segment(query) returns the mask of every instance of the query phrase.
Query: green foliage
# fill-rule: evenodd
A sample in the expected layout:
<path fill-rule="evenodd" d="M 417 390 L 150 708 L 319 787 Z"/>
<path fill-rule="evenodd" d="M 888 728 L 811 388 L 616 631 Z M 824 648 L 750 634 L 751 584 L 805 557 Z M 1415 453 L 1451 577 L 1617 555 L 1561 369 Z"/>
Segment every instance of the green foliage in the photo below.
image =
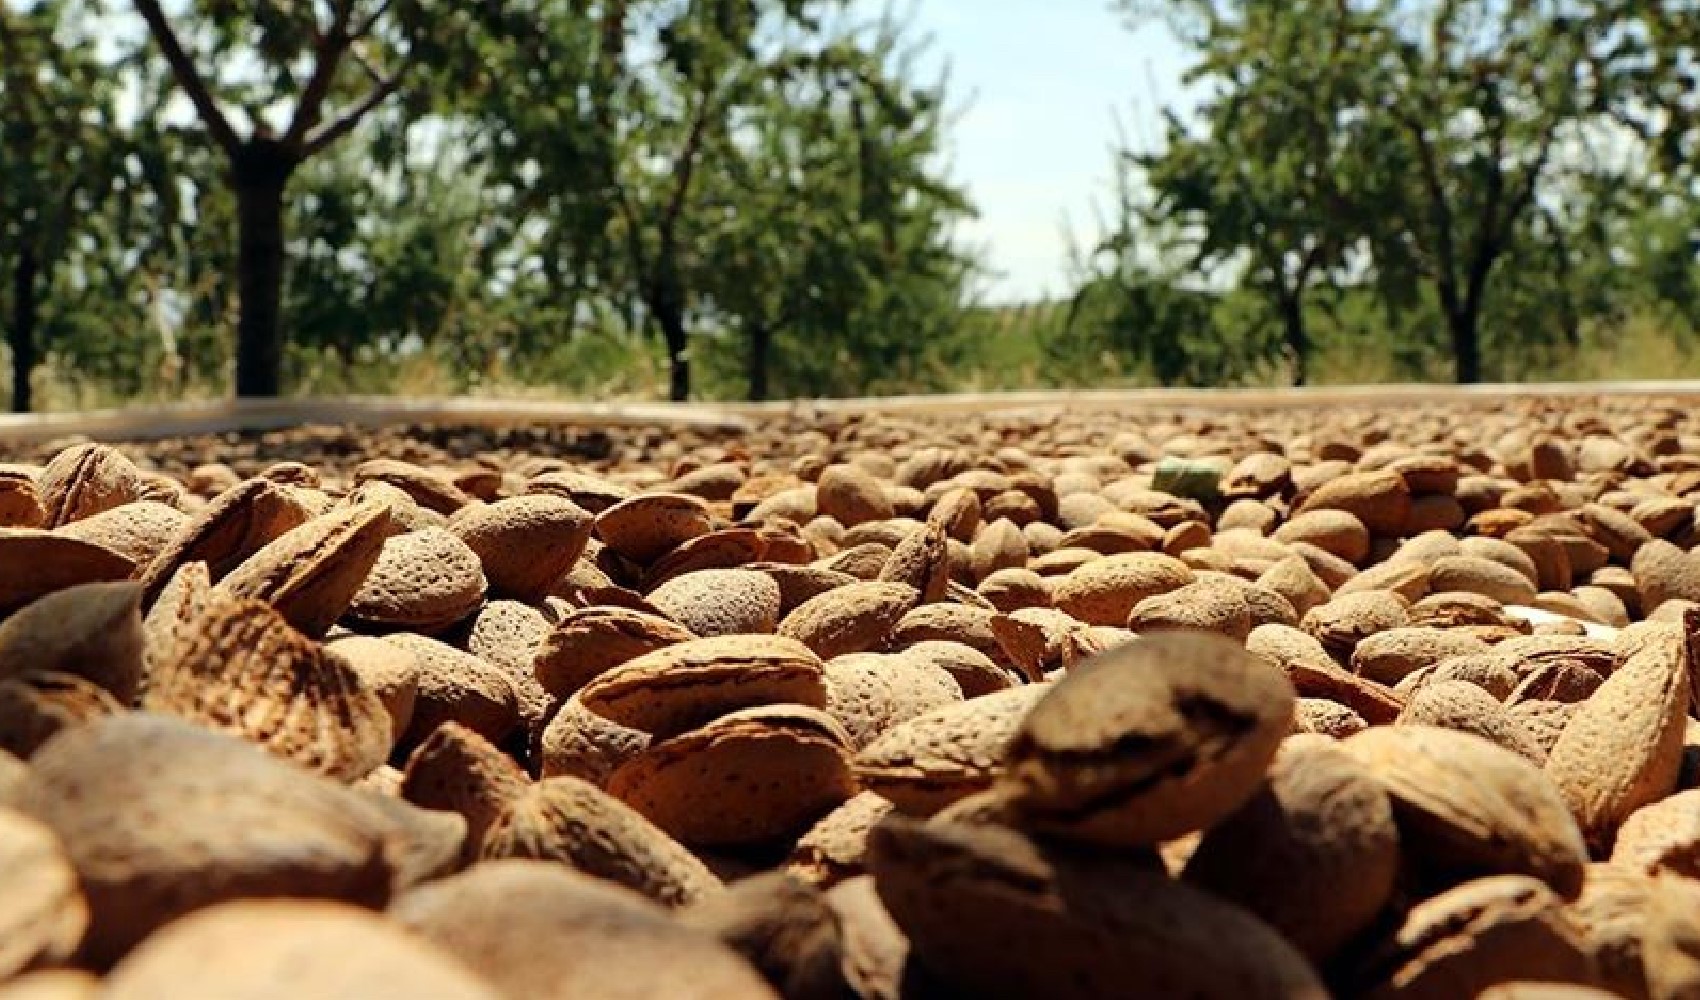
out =
<path fill-rule="evenodd" d="M 1199 53 L 1194 77 L 1210 87 L 1193 123 L 1169 117 L 1164 147 L 1130 157 L 1150 195 L 1125 205 L 1102 245 L 1111 250 L 1143 221 L 1182 235 L 1192 263 L 1216 287 L 1243 289 L 1262 301 L 1260 321 L 1165 341 L 1167 354 L 1143 350 L 1161 381 L 1226 375 L 1237 345 L 1249 348 L 1236 367 L 1256 368 L 1261 326 L 1281 329 L 1288 374 L 1302 382 L 1320 330 L 1358 335 L 1389 372 L 1433 373 L 1435 356 L 1450 357 L 1458 381 L 1525 377 L 1583 349 L 1585 330 L 1649 309 L 1681 317 L 1697 280 L 1692 153 L 1695 147 L 1698 20 L 1686 0 L 1578 5 L 1565 0 L 1351 0 L 1122 0 L 1134 17 L 1164 16 Z M 1136 315 L 1161 314 L 1123 277 L 1122 293 L 1141 303 Z M 1622 155 L 1626 142 L 1648 155 Z M 1363 306 L 1378 300 L 1379 322 Z"/>
<path fill-rule="evenodd" d="M 1213 385 L 1585 377 L 1693 372 L 1700 320 L 1699 23 L 1690 0 L 1120 0 L 1131 15 L 1166 17 L 1196 54 L 1197 112 L 1164 116 L 1157 148 L 1120 150 L 1107 214 L 1072 261 L 1073 291 L 1054 301 L 993 306 L 979 301 L 980 266 L 956 236 L 975 208 L 944 172 L 954 114 L 949 82 L 917 71 L 924 49 L 903 26 L 847 0 L 520 0 L 455 5 L 406 0 L 131 1 L 148 37 L 111 37 L 107 0 L 0 0 L 0 346 L 52 407 L 270 391 L 749 398 L 1144 384 Z"/>

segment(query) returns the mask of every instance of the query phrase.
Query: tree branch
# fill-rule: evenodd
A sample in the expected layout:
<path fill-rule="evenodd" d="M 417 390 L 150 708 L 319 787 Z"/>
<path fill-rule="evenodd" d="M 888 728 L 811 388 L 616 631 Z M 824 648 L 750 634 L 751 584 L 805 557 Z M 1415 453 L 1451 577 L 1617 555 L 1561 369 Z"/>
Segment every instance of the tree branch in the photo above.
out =
<path fill-rule="evenodd" d="M 353 130 L 362 119 L 396 92 L 413 62 L 410 55 L 396 71 L 373 87 L 366 97 L 338 118 L 303 142 L 300 156 L 304 159 L 314 156 Z"/>
<path fill-rule="evenodd" d="M 349 47 L 348 54 L 354 58 L 355 62 L 373 84 L 381 84 L 384 79 L 383 75 L 365 54 L 356 40 Z"/>
<path fill-rule="evenodd" d="M 285 146 L 293 149 L 300 146 L 309 130 L 319 123 L 323 105 L 343 56 L 352 40 L 347 28 L 352 17 L 355 0 L 341 0 L 334 7 L 331 25 L 315 42 L 313 71 L 299 99 L 282 141 Z"/>
<path fill-rule="evenodd" d="M 1457 307 L 1456 253 L 1453 241 L 1453 216 L 1432 144 L 1428 140 L 1424 123 L 1395 108 L 1394 115 L 1410 134 L 1417 150 L 1429 204 L 1430 225 L 1432 226 L 1437 260 L 1431 263 L 1431 270 L 1437 280 L 1438 291 L 1446 308 L 1450 311 Z"/>
<path fill-rule="evenodd" d="M 374 29 L 377 23 L 389 9 L 391 5 L 391 0 L 381 0 L 372 10 L 349 34 L 350 39 L 358 40 L 367 37 Z M 349 0 L 350 9 L 352 9 L 354 0 Z"/>
<path fill-rule="evenodd" d="M 148 26 L 151 34 L 165 57 L 179 85 L 191 101 L 208 132 L 227 155 L 234 157 L 241 147 L 241 142 L 204 80 L 167 20 L 158 0 L 134 0 L 136 9 Z"/>
<path fill-rule="evenodd" d="M 664 248 L 673 242 L 678 220 L 682 215 L 694 177 L 713 102 L 713 94 L 704 94 L 696 110 L 686 141 L 675 161 L 673 171 L 675 186 L 661 219 L 659 227 Z"/>

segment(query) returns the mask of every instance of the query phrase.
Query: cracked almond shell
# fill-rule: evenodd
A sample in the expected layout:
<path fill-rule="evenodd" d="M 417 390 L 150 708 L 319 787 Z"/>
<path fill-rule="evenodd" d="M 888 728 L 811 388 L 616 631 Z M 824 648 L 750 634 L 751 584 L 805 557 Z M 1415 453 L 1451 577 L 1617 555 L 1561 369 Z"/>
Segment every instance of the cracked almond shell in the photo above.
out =
<path fill-rule="evenodd" d="M 112 509 L 141 498 L 144 488 L 142 472 L 116 449 L 104 444 L 88 443 L 71 446 L 58 453 L 39 474 L 36 481 L 47 527 L 53 528 Z"/>
<path fill-rule="evenodd" d="M 215 583 L 268 543 L 305 523 L 310 514 L 292 492 L 267 480 L 254 477 L 219 493 L 198 513 L 181 524 L 171 540 L 140 572 L 146 606 L 151 607 L 170 578 L 181 566 L 193 562 L 203 562 Z"/>
<path fill-rule="evenodd" d="M 1372 724 L 1391 723 L 1403 708 L 1404 700 L 1392 689 L 1352 673 L 1339 666 L 1315 637 L 1293 627 L 1271 624 L 1256 627 L 1247 639 L 1246 650 L 1277 666 L 1286 675 L 1299 696 L 1329 699 L 1349 708 Z"/>

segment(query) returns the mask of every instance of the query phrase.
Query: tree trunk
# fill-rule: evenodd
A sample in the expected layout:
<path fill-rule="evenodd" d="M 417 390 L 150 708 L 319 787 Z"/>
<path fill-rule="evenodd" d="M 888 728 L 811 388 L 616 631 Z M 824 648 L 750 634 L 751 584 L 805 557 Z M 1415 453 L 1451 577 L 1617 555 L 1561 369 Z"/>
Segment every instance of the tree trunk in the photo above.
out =
<path fill-rule="evenodd" d="M 657 309 L 656 320 L 661 329 L 668 354 L 670 373 L 669 399 L 675 402 L 687 402 L 690 392 L 690 363 L 687 350 L 688 338 L 682 310 L 677 308 Z"/>
<path fill-rule="evenodd" d="M 1462 309 L 1449 312 L 1447 318 L 1450 329 L 1455 368 L 1455 379 L 1458 384 L 1475 384 L 1481 382 L 1481 363 L 1477 313 L 1473 310 Z"/>
<path fill-rule="evenodd" d="M 750 330 L 748 365 L 748 399 L 753 402 L 762 402 L 768 398 L 768 371 L 772 332 L 768 325 L 757 323 Z"/>
<path fill-rule="evenodd" d="M 36 364 L 37 284 L 38 266 L 33 248 L 26 241 L 19 253 L 13 273 L 13 307 L 8 339 L 12 355 L 12 412 L 27 413 L 33 409 L 32 376 Z"/>
<path fill-rule="evenodd" d="M 1311 351 L 1310 343 L 1301 301 L 1297 296 L 1283 296 L 1280 302 L 1280 310 L 1284 333 L 1284 340 L 1292 361 L 1293 385 L 1302 387 L 1308 383 L 1308 358 Z"/>
<path fill-rule="evenodd" d="M 256 139 L 249 141 L 232 161 L 232 181 L 238 201 L 238 278 L 239 308 L 236 361 L 236 392 L 238 397 L 277 397 L 281 388 L 282 351 L 281 302 L 285 260 L 284 190 L 297 162 L 274 140 Z"/>

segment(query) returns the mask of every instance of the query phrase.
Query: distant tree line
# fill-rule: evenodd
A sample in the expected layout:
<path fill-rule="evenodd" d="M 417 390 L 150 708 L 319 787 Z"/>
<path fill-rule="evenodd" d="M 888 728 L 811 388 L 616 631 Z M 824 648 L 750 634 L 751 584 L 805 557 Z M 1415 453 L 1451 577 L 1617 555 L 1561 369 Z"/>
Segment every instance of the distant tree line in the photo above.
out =
<path fill-rule="evenodd" d="M 1579 348 L 1586 332 L 1610 334 L 1633 311 L 1689 336 L 1700 328 L 1700 117 L 1700 5 L 1691 0 L 1120 0 L 1135 21 L 1163 20 L 1199 56 L 1191 77 L 1203 96 L 1193 115 L 1165 114 L 1162 141 L 1121 153 L 1116 213 L 1086 256 L 1063 351 L 1092 350 L 1107 341 L 1141 359 L 1161 382 L 1222 382 L 1276 362 L 1293 382 L 1306 382 L 1321 330 L 1350 351 L 1380 353 L 1394 374 L 1450 376 L 1460 382 L 1527 378 L 1544 355 Z"/>
<path fill-rule="evenodd" d="M 74 403 L 216 394 L 471 390 L 528 385 L 557 392 L 756 398 L 1141 381 L 1192 385 L 1359 377 L 1517 379 L 1567 371 L 1562 363 L 1647 326 L 1684 345 L 1700 330 L 1700 4 L 1693 0 L 1110 0 L 1136 25 L 1159 19 L 1195 52 L 1196 109 L 1164 112 L 1160 136 L 1120 151 L 1102 219 L 1079 243 L 1068 300 L 994 309 L 978 301 L 988 271 L 959 228 L 975 211 L 947 164 L 956 97 L 918 66 L 926 40 L 848 0 L 185 0 L 0 0 L 0 316 L 12 409 L 31 410 L 42 386 L 76 373 Z"/>
<path fill-rule="evenodd" d="M 33 367 L 50 355 L 123 391 L 164 372 L 183 383 L 229 381 L 239 396 L 265 396 L 344 381 L 362 367 L 429 351 L 464 384 L 492 371 L 573 365 L 573 352 L 640 353 L 647 337 L 660 341 L 672 399 L 692 395 L 693 359 L 705 354 L 737 355 L 747 394 L 822 392 L 916 363 L 964 308 L 973 261 L 950 237 L 971 207 L 943 175 L 939 154 L 948 112 L 942 83 L 914 73 L 915 47 L 891 21 L 858 19 L 842 0 L 508 0 L 445 5 L 424 0 L 289 0 L 102 3 L 98 0 L 0 0 L 0 101 L 5 133 L 0 169 L 0 264 L 9 280 L 0 303 L 13 365 L 12 407 L 30 408 Z"/>

